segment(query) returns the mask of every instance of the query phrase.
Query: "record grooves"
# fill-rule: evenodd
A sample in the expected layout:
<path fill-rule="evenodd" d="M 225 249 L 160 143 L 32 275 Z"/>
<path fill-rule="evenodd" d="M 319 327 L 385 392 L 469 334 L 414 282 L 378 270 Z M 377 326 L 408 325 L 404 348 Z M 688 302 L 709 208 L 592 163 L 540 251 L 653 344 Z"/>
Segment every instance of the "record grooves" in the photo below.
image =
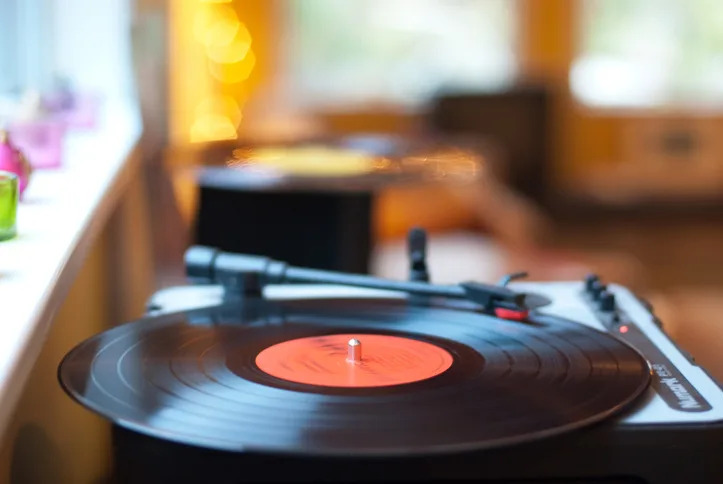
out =
<path fill-rule="evenodd" d="M 247 299 L 241 304 L 160 316 L 120 326 L 85 341 L 68 354 L 59 368 L 59 377 L 67 392 L 82 404 L 122 426 L 163 439 L 222 450 L 312 455 L 412 455 L 488 448 L 534 440 L 591 424 L 622 410 L 646 389 L 650 376 L 649 364 L 638 352 L 612 336 L 555 316 L 532 314 L 529 322 L 508 321 L 479 313 L 368 300 L 329 305 L 322 301 L 290 304 Z M 428 377 L 400 384 L 363 386 L 314 385 L 275 376 L 257 366 L 258 355 L 272 347 L 300 338 L 321 337 L 345 339 L 353 334 L 374 358 L 374 345 L 364 346 L 365 335 L 381 336 L 386 344 L 403 337 L 402 347 L 433 349 L 430 354 L 448 354 L 452 360 L 447 368 Z M 406 365 L 424 366 L 413 359 L 385 367 L 408 370 Z M 394 358 L 394 351 L 386 350 L 382 358 Z M 335 339 L 334 355 L 340 350 Z"/>

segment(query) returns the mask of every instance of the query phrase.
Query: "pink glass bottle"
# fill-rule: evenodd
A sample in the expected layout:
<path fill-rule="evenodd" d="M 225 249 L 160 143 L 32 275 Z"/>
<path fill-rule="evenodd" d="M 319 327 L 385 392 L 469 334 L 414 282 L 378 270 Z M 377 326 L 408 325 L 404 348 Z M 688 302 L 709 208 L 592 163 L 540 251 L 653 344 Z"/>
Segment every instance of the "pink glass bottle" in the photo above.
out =
<path fill-rule="evenodd" d="M 13 173 L 17 175 L 19 180 L 18 188 L 21 196 L 27 186 L 32 169 L 22 152 L 15 147 L 11 141 L 7 131 L 0 129 L 0 170 Z"/>

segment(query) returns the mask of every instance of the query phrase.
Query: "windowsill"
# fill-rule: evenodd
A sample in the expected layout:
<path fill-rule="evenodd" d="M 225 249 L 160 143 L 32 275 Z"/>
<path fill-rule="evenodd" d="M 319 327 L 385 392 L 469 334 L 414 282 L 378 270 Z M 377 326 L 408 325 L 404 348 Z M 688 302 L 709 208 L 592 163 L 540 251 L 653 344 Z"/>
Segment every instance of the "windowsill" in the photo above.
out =
<path fill-rule="evenodd" d="M 88 132 L 72 131 L 66 136 L 64 148 L 64 166 L 59 170 L 35 171 L 18 210 L 18 237 L 0 243 L 0 436 L 4 432 L 33 365 L 45 341 L 55 311 L 64 298 L 90 247 L 117 203 L 127 183 L 140 164 L 134 151 L 142 132 L 142 125 L 138 109 L 133 102 L 105 100 L 101 108 L 101 117 L 98 128 Z"/>
<path fill-rule="evenodd" d="M 576 111 L 581 114 L 589 117 L 610 118 L 650 119 L 671 118 L 723 118 L 723 106 L 719 105 L 706 106 L 689 104 L 678 104 L 647 106 L 632 106 L 594 105 L 588 104 L 578 99 L 573 96 L 572 98 Z"/>

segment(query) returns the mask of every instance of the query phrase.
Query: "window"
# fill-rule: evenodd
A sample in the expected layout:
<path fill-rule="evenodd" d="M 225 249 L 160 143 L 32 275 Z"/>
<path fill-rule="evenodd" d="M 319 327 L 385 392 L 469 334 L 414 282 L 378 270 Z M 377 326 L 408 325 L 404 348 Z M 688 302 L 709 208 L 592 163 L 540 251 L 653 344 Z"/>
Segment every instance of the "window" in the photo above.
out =
<path fill-rule="evenodd" d="M 585 0 L 581 2 L 580 51 L 572 66 L 570 77 L 572 91 L 579 100 L 588 105 L 608 107 L 659 107 L 663 106 L 706 107 L 723 108 L 723 9 L 720 0 Z"/>
<path fill-rule="evenodd" d="M 51 45 L 52 20 L 48 10 L 48 0 L 2 0 L 0 4 L 0 93 L 6 93 L 18 91 L 23 87 L 32 87 L 36 89 L 45 88 L 49 75 L 49 63 L 43 60 L 52 58 Z"/>
<path fill-rule="evenodd" d="M 287 3 L 290 36 L 286 40 L 286 66 L 288 70 L 291 98 L 316 105 L 326 105 L 342 102 L 346 105 L 377 102 L 410 105 L 422 102 L 440 88 L 496 89 L 512 83 L 516 69 L 516 59 L 514 47 L 516 2 L 508 0 L 304 0 Z"/>
<path fill-rule="evenodd" d="M 75 86 L 112 96 L 133 94 L 130 55 L 130 28 L 131 0 L 105 0 L 101 2 L 88 0 L 0 0 L 0 107 L 21 95 L 28 90 L 42 91 L 51 88 L 56 77 L 66 78 Z"/>

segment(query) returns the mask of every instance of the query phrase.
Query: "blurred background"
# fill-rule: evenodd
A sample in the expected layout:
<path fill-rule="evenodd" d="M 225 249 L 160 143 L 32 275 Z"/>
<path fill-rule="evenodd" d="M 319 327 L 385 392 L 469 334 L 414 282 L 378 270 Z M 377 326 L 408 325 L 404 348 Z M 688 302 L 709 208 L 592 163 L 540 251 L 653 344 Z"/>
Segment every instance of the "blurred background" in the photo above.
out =
<path fill-rule="evenodd" d="M 199 192 L 173 169 L 183 164 L 212 163 L 226 147 L 245 142 L 372 133 L 413 137 L 434 134 L 471 136 L 483 143 L 486 171 L 477 193 L 457 198 L 434 186 L 383 189 L 374 199 L 372 271 L 393 277 L 404 277 L 403 236 L 408 227 L 421 224 L 431 232 L 430 253 L 433 277 L 442 280 L 476 279 L 491 280 L 507 270 L 526 270 L 537 280 L 576 278 L 591 270 L 630 287 L 654 302 L 670 333 L 723 375 L 718 354 L 723 347 L 723 322 L 723 204 L 723 8 L 713 0 L 558 0 L 539 2 L 532 0 L 332 0 L 139 3 L 135 5 L 136 82 L 147 119 L 152 119 L 165 166 L 170 170 L 175 201 L 185 227 L 194 227 Z M 157 42 L 155 56 L 147 55 L 153 34 Z"/>
<path fill-rule="evenodd" d="M 32 107 L 34 96 L 67 86 L 105 101 L 115 99 L 139 105 L 145 126 L 140 148 L 144 166 L 114 217 L 126 220 L 122 234 L 111 224 L 92 251 L 57 320 L 86 316 L 112 324 L 139 316 L 152 290 L 182 281 L 182 252 L 193 241 L 252 251 L 285 251 L 270 239 L 315 248 L 329 257 L 301 259 L 337 268 L 363 270 L 394 278 L 406 278 L 405 233 L 415 225 L 428 229 L 432 278 L 441 282 L 468 279 L 492 281 L 508 271 L 527 270 L 532 280 L 570 280 L 592 272 L 630 288 L 650 302 L 671 337 L 723 380 L 723 83 L 723 6 L 715 0 L 110 0 L 1 0 L 0 7 L 0 119 L 11 123 Z M 304 205 L 282 189 L 273 201 L 254 197 L 258 189 L 243 184 L 221 186 L 202 168 L 223 167 L 237 147 L 286 145 L 311 140 L 355 140 L 384 154 L 397 145 L 431 139 L 461 140 L 474 147 L 481 167 L 472 186 L 443 183 L 385 183 Z M 327 172 L 343 172 L 347 151 L 324 153 Z M 323 179 L 313 192 L 334 192 L 338 179 L 325 186 Z"/>

